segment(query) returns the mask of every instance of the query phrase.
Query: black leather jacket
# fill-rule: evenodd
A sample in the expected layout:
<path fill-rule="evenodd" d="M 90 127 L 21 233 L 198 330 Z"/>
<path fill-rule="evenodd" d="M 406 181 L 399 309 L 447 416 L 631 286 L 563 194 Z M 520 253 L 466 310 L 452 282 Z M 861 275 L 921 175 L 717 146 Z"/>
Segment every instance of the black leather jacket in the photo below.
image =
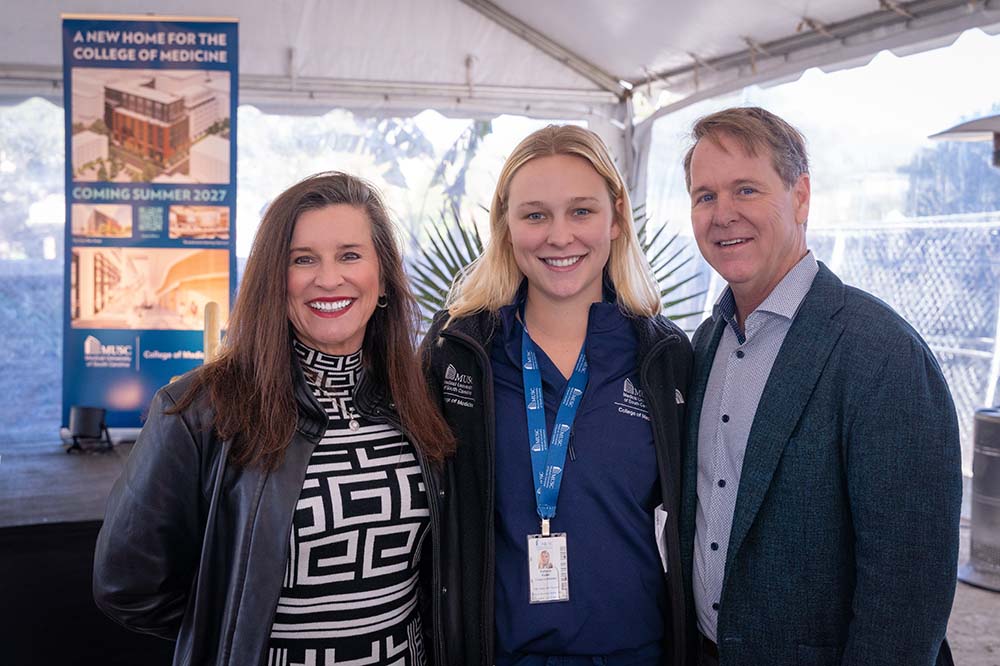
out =
<path fill-rule="evenodd" d="M 166 414 L 191 384 L 191 374 L 161 389 L 153 400 L 146 423 L 108 501 L 106 517 L 97 542 L 93 583 L 95 601 L 106 614 L 127 628 L 177 641 L 173 664 L 250 666 L 263 663 L 282 583 L 294 510 L 300 495 L 310 456 L 327 427 L 327 415 L 312 395 L 293 356 L 298 423 L 280 466 L 270 473 L 254 468 L 237 468 L 226 461 L 231 442 L 220 440 L 212 427 L 213 413 L 205 396 L 179 414 Z M 430 506 L 431 532 L 422 555 L 421 596 L 426 645 L 436 664 L 443 649 L 439 605 L 429 589 L 438 589 L 440 538 L 437 472 L 416 447 Z M 385 388 L 366 380 L 362 372 L 355 393 L 355 407 L 364 417 L 400 428 L 400 422 Z"/>

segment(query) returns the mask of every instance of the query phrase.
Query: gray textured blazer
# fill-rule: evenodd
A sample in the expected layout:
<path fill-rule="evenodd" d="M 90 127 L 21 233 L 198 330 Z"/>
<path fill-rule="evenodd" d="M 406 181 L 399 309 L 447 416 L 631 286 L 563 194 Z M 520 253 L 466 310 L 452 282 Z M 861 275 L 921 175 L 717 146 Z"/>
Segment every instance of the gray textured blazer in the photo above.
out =
<path fill-rule="evenodd" d="M 719 611 L 718 638 L 722 666 L 855 664 L 861 666 L 951 664 L 951 657 L 944 638 L 955 588 L 962 486 L 959 434 L 954 406 L 938 364 L 920 336 L 885 303 L 843 283 L 823 264 L 781 347 L 759 403 L 748 440 L 733 521 Z M 681 546 L 690 623 L 694 628 L 691 580 L 696 508 L 697 432 L 708 375 L 725 324 L 721 317 L 704 321 L 694 336 L 695 367 L 690 396 L 682 481 Z"/>

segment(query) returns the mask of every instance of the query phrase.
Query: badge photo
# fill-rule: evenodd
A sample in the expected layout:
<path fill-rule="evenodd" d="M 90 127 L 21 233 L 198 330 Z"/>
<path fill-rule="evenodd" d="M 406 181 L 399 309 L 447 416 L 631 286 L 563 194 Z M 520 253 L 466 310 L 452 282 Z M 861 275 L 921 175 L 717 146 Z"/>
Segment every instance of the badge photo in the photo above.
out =
<path fill-rule="evenodd" d="M 566 537 L 565 533 L 546 535 L 529 535 L 527 552 L 530 596 L 529 604 L 569 601 L 568 576 L 568 557 Z"/>

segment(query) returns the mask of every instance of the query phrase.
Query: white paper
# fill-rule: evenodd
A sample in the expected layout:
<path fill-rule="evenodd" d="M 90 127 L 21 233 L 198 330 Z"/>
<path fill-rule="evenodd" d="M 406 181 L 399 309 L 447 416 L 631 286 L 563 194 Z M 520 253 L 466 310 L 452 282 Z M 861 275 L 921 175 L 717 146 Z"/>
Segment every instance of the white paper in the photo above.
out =
<path fill-rule="evenodd" d="M 668 513 L 664 508 L 663 503 L 654 509 L 655 540 L 664 572 L 668 572 L 668 563 L 666 551 L 666 544 L 665 533 L 668 517 Z"/>

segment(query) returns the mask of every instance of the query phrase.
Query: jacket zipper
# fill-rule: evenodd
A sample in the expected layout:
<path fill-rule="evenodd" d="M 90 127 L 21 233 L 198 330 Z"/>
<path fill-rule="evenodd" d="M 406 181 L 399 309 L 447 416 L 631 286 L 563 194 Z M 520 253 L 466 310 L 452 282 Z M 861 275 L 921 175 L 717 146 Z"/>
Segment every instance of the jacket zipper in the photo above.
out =
<path fill-rule="evenodd" d="M 671 584 L 671 614 L 674 626 L 674 642 L 684 642 L 686 638 L 683 626 L 685 619 L 683 602 L 680 606 L 680 614 L 674 600 L 679 590 L 683 600 L 683 583 L 679 585 Z M 649 351 L 640 369 L 640 376 L 644 381 L 655 358 L 672 346 L 680 342 L 680 336 L 670 335 L 659 342 Z M 660 470 L 664 488 L 668 487 L 669 473 L 669 455 L 666 449 L 668 443 L 663 437 L 657 438 L 654 430 L 654 439 L 658 460 L 664 460 Z M 680 545 L 674 540 L 673 548 L 668 544 L 666 556 L 668 565 L 667 583 L 675 583 L 680 577 L 680 562 L 673 552 Z M 650 400 L 649 407 L 653 421 L 660 429 L 663 425 L 662 418 L 657 418 L 658 401 Z M 679 660 L 673 659 L 673 663 L 683 663 L 685 657 L 682 651 Z M 678 521 L 677 511 L 672 510 L 672 522 Z M 666 396 L 666 400 L 675 399 L 674 396 Z M 669 498 L 663 497 L 665 506 Z M 669 440 L 670 433 L 663 433 Z M 683 430 L 680 435 L 683 445 Z M 658 439 L 662 441 L 662 445 L 657 444 Z M 676 392 L 676 382 L 672 382 Z M 674 649 L 677 657 L 675 644 Z M 680 489 L 675 489 L 675 493 Z"/>
<path fill-rule="evenodd" d="M 440 531 L 441 527 L 438 500 L 438 487 L 429 471 L 427 462 L 419 447 L 414 446 L 417 451 L 417 456 L 425 482 L 425 491 L 427 495 L 430 512 L 430 522 L 432 549 L 432 617 L 435 646 L 435 663 L 444 663 L 444 655 L 443 624 L 441 611 L 440 538 Z"/>
<path fill-rule="evenodd" d="M 494 610 L 495 527 L 494 522 L 495 492 L 495 409 L 493 389 L 492 367 L 484 348 L 470 336 L 447 329 L 441 332 L 442 336 L 451 338 L 471 349 L 479 361 L 483 374 L 484 411 L 486 418 L 486 430 L 485 434 L 487 474 L 487 503 L 489 510 L 486 519 L 486 542 L 484 550 L 484 570 L 482 596 L 483 601 L 482 618 L 480 630 L 484 666 L 492 666 L 494 659 L 494 638 L 493 634 Z"/>

